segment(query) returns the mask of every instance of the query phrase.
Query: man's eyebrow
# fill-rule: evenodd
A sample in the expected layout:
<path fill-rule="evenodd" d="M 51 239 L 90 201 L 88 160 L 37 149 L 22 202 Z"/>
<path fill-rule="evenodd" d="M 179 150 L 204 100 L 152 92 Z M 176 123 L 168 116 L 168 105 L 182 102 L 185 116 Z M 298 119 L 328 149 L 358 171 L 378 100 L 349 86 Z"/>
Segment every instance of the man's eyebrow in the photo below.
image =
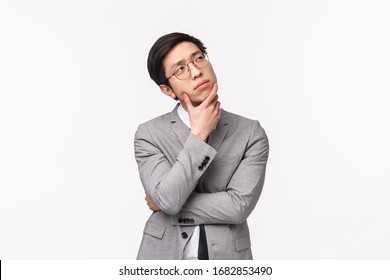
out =
<path fill-rule="evenodd" d="M 185 59 L 181 59 L 180 61 L 176 62 L 173 64 L 172 63 L 171 69 L 175 68 L 177 65 L 181 65 L 185 64 L 184 61 L 185 63 Z M 200 54 L 202 54 L 202 51 L 198 50 L 194 52 L 189 56 L 192 58 L 197 55 Z"/>

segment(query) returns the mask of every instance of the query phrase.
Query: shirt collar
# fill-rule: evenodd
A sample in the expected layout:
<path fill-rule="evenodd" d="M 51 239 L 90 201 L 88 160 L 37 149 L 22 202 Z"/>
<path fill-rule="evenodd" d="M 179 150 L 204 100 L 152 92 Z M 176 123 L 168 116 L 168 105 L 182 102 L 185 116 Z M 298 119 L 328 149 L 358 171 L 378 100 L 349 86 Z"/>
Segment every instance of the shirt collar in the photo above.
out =
<path fill-rule="evenodd" d="M 188 112 L 185 110 L 181 104 L 179 104 L 177 111 L 178 114 L 180 118 L 183 122 L 188 128 L 191 128 L 191 126 Z"/>

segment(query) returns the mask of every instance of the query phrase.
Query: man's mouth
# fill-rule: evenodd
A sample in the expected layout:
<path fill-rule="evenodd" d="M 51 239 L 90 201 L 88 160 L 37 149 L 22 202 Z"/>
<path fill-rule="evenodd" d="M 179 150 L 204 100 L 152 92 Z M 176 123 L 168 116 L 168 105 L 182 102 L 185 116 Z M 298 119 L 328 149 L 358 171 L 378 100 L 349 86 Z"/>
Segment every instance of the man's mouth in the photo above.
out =
<path fill-rule="evenodd" d="M 198 89 L 202 89 L 206 87 L 207 87 L 208 83 L 209 85 L 209 80 L 204 80 L 200 82 L 199 82 L 194 89 L 194 90 Z"/>

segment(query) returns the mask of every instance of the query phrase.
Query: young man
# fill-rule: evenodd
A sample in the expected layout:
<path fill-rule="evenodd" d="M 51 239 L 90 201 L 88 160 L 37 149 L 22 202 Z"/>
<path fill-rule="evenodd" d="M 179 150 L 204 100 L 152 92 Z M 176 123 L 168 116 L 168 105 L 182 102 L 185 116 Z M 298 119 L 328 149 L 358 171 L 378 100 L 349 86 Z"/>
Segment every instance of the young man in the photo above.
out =
<path fill-rule="evenodd" d="M 135 135 L 135 155 L 148 206 L 153 212 L 146 223 L 142 240 L 137 259 L 252 259 L 251 246 L 247 218 L 254 208 L 260 196 L 263 186 L 269 149 L 267 136 L 258 121 L 248 119 L 222 110 L 218 98 L 217 78 L 207 57 L 206 49 L 201 41 L 189 35 L 180 33 L 171 33 L 159 38 L 150 50 L 148 60 L 148 68 L 150 76 L 167 96 L 180 101 L 171 112 L 140 125 Z"/>

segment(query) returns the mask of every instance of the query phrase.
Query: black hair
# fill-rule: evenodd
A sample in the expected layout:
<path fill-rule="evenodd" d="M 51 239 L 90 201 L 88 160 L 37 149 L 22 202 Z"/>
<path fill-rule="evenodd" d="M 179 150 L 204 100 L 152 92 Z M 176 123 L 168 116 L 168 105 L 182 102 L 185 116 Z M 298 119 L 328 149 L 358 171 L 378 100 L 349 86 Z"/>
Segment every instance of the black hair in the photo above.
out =
<path fill-rule="evenodd" d="M 167 79 L 165 75 L 165 70 L 163 64 L 163 60 L 169 51 L 177 45 L 182 42 L 190 42 L 195 44 L 200 50 L 203 54 L 207 55 L 206 48 L 200 40 L 190 35 L 177 32 L 167 34 L 161 37 L 156 41 L 152 47 L 149 52 L 147 63 L 147 67 L 151 78 L 157 85 L 165 84 L 170 87 L 169 81 Z"/>

